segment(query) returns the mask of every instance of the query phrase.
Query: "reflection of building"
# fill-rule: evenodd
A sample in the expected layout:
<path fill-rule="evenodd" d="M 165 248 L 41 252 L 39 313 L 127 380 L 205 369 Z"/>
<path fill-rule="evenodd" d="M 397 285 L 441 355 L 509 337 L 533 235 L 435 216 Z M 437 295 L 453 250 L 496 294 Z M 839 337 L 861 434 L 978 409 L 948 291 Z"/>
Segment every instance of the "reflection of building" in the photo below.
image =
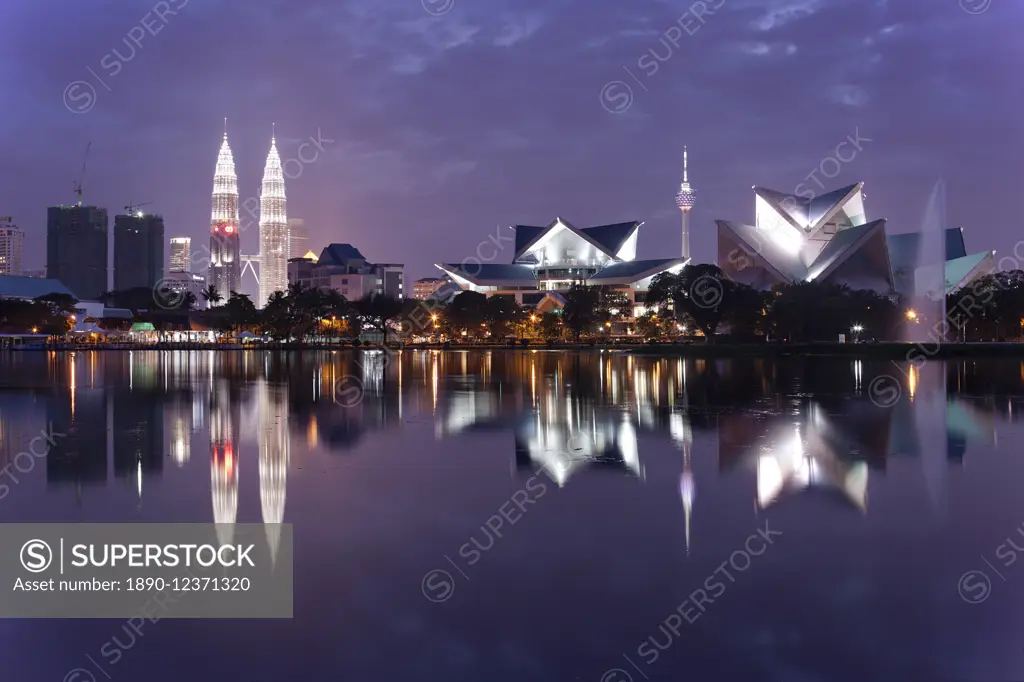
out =
<path fill-rule="evenodd" d="M 240 413 L 240 407 L 232 398 L 226 385 L 226 380 L 218 380 L 219 385 L 214 387 L 211 400 L 209 431 L 211 454 L 211 486 L 214 522 L 217 526 L 218 539 L 222 545 L 231 543 L 233 535 L 233 529 L 237 516 L 238 492 L 238 452 Z"/>
<path fill-rule="evenodd" d="M 459 264 L 439 264 L 435 265 L 464 289 L 481 293 L 513 297 L 523 305 L 539 305 L 547 298 L 558 308 L 564 303 L 557 292 L 567 290 L 575 282 L 618 289 L 628 294 L 631 302 L 642 304 L 645 292 L 654 276 L 667 271 L 678 271 L 686 261 L 681 258 L 666 258 L 651 260 L 636 260 L 637 238 L 642 222 L 630 222 L 583 228 L 578 228 L 559 217 L 553 222 L 544 227 L 520 225 L 514 227 L 514 251 L 511 264 L 494 263 L 505 241 L 513 242 L 512 237 L 501 233 L 486 243 L 494 242 L 495 255 L 487 258 L 483 255 L 468 257 Z"/>
<path fill-rule="evenodd" d="M 163 467 L 163 405 L 157 395 L 150 394 L 146 388 L 135 390 L 115 386 L 108 389 L 113 399 L 113 463 L 115 476 L 136 479 L 140 497 L 143 474 L 160 473 Z"/>
<path fill-rule="evenodd" d="M 272 558 L 275 562 L 280 542 L 281 528 L 285 506 L 289 460 L 288 409 L 287 394 L 284 388 L 271 386 L 263 378 L 257 383 L 257 392 L 260 497 L 262 517 Z"/>
<path fill-rule="evenodd" d="M 241 265 L 239 231 L 239 217 L 237 179 L 231 150 L 228 141 L 225 123 L 225 132 L 215 168 L 211 223 L 209 274 L 208 272 L 207 283 L 216 287 L 226 303 L 231 291 L 240 291 L 241 279 Z"/>

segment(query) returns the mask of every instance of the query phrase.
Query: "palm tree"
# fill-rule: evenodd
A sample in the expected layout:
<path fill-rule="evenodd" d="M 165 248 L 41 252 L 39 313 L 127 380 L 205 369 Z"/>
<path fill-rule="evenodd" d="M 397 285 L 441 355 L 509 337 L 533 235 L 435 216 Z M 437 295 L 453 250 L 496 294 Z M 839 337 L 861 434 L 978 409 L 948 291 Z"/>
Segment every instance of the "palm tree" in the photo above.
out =
<path fill-rule="evenodd" d="M 202 297 L 209 307 L 214 306 L 224 299 L 214 284 L 210 284 L 201 293 Z"/>

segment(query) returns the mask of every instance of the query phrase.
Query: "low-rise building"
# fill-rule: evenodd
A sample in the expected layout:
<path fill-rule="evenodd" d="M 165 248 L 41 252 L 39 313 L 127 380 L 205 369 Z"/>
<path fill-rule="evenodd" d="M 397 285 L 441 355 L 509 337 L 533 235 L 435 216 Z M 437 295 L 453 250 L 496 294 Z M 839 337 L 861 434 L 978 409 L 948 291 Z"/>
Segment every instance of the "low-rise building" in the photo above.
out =
<path fill-rule="evenodd" d="M 521 305 L 561 307 L 561 292 L 567 291 L 575 283 L 605 287 L 625 293 L 637 314 L 643 311 L 646 293 L 653 278 L 663 272 L 678 272 L 689 260 L 682 258 L 667 258 L 648 260 L 636 260 L 637 237 L 643 222 L 635 221 L 584 228 L 579 228 L 560 218 L 545 226 L 515 225 L 514 252 L 511 264 L 483 263 L 476 257 L 468 257 L 461 263 L 436 265 L 464 290 L 479 292 L 489 296 L 500 295 L 514 297 Z"/>
<path fill-rule="evenodd" d="M 445 284 L 446 279 L 434 277 L 426 277 L 415 281 L 413 289 L 413 298 L 420 300 L 426 300 L 430 298 L 432 294 Z"/>
<path fill-rule="evenodd" d="M 348 300 L 357 300 L 369 294 L 386 294 L 398 299 L 404 298 L 404 266 L 400 264 L 372 264 L 351 244 L 332 244 L 323 249 L 317 261 L 306 258 L 294 258 L 289 261 L 288 269 L 289 283 L 300 282 L 306 287 L 337 290 Z"/>
<path fill-rule="evenodd" d="M 157 288 L 165 290 L 169 301 L 177 300 L 177 295 L 182 295 L 186 293 L 192 293 L 196 300 L 195 309 L 203 309 L 207 306 L 201 294 L 206 288 L 206 278 L 194 273 L 182 271 L 173 271 L 167 273 Z"/>

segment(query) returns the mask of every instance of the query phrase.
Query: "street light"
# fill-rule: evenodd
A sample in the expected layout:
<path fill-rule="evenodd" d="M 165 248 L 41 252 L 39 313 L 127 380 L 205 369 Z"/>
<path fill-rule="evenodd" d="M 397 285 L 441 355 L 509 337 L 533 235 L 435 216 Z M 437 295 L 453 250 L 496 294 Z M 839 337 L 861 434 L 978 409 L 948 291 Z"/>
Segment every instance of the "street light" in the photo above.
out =
<path fill-rule="evenodd" d="M 907 319 L 912 321 L 917 319 L 917 315 L 916 311 L 912 309 L 908 309 L 906 313 L 906 317 Z"/>
<path fill-rule="evenodd" d="M 859 335 L 863 330 L 863 326 L 859 324 L 855 324 L 851 329 L 855 335 L 854 338 L 855 342 L 859 342 Z"/>

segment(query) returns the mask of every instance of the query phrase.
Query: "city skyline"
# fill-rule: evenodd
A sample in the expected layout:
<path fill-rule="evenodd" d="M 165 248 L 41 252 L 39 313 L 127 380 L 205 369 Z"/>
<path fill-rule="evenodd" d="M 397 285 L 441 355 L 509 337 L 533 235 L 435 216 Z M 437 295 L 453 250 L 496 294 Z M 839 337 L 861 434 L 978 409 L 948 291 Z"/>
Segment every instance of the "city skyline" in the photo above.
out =
<path fill-rule="evenodd" d="M 792 191 L 812 174 L 828 187 L 865 181 L 872 214 L 887 218 L 892 232 L 918 230 L 929 192 L 940 177 L 948 184 L 950 224 L 966 226 L 979 242 L 1008 254 L 1016 239 L 1001 227 L 1015 211 L 1016 198 L 1010 182 L 1024 136 L 1014 121 L 995 112 L 1018 111 L 1022 97 L 1006 66 L 1017 55 L 1009 29 L 1024 16 L 1024 7 L 1005 2 L 973 15 L 950 3 L 816 2 L 796 11 L 784 0 L 726 3 L 697 30 L 672 44 L 665 35 L 687 8 L 655 4 L 623 16 L 614 8 L 498 3 L 497 12 L 462 4 L 434 17 L 418 3 L 385 3 L 380 9 L 393 21 L 375 24 L 354 3 L 320 14 L 267 9 L 246 19 L 249 36 L 208 39 L 209 26 L 228 25 L 237 13 L 226 5 L 185 4 L 107 86 L 96 84 L 96 104 L 83 113 L 67 110 L 61 97 L 70 82 L 91 78 L 84 64 L 106 78 L 99 59 L 140 21 L 141 9 L 128 3 L 114 2 L 101 20 L 70 4 L 61 26 L 54 26 L 46 8 L 18 0 L 3 8 L 3 18 L 26 28 L 0 49 L 6 63 L 27 65 L 17 73 L 0 69 L 7 90 L 25 94 L 24 107 L 8 107 L 0 116 L 10 133 L 0 144 L 9 163 L 0 171 L 1 185 L 15 189 L 0 208 L 26 231 L 25 269 L 43 266 L 43 208 L 69 201 L 86 142 L 94 141 L 84 192 L 89 204 L 116 208 L 132 195 L 155 201 L 171 233 L 203 240 L 209 170 L 208 132 L 226 114 L 232 121 L 240 188 L 255 196 L 266 147 L 266 123 L 273 119 L 290 137 L 277 140 L 294 211 L 307 219 L 314 245 L 342 241 L 360 245 L 370 260 L 405 262 L 411 279 L 432 275 L 431 263 L 473 251 L 481 233 L 495 225 L 529 224 L 563 212 L 586 224 L 637 218 L 646 221 L 650 247 L 639 258 L 657 257 L 656 245 L 679 245 L 679 215 L 668 194 L 677 189 L 684 143 L 699 171 L 700 200 L 691 215 L 691 251 L 696 262 L 714 262 L 715 219 L 745 214 L 752 183 Z M 601 106 L 601 87 L 618 79 L 632 87 L 631 106 L 617 114 Z M 305 35 L 317 59 L 268 56 L 293 33 Z M 827 158 L 849 134 L 867 141 L 852 160 L 837 167 Z M 36 25 L 54 32 L 57 51 L 24 41 Z M 514 102 L 556 100 L 567 109 L 557 113 L 542 106 L 523 118 Z M 30 145 L 32 126 L 52 123 L 45 154 Z M 845 25 L 842 51 L 811 38 Z M 89 46 L 61 37 L 88 25 L 95 39 Z M 244 234 L 242 253 L 257 253 L 257 235 Z M 559 35 L 559 57 L 536 49 Z M 333 84 L 318 92 L 293 75 L 306 72 L 310 82 Z M 216 56 L 226 49 L 237 56 L 228 62 Z"/>

